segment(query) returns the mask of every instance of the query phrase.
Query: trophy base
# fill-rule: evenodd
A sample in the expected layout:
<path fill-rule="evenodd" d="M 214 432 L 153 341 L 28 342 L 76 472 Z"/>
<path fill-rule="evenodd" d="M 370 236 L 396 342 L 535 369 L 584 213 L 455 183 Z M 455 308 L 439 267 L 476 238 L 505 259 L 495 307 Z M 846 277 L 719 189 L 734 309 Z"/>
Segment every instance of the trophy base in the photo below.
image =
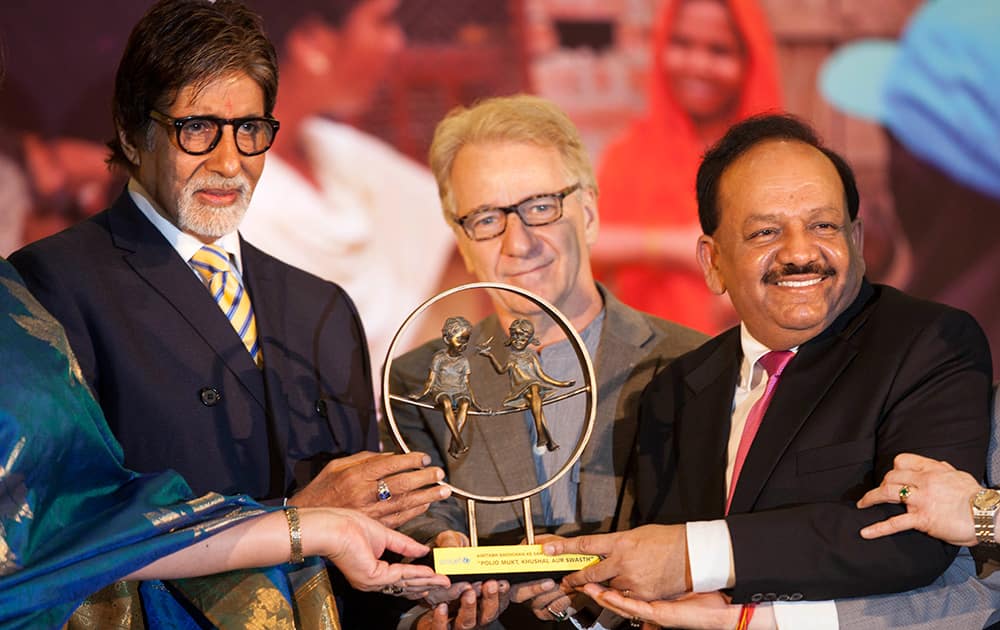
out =
<path fill-rule="evenodd" d="M 489 579 L 503 579 L 517 583 L 547 578 L 558 579 L 599 561 L 598 556 L 581 554 L 545 555 L 541 545 L 500 545 L 493 546 L 433 548 L 434 568 L 437 573 L 449 576 L 454 581 L 477 581 Z"/>

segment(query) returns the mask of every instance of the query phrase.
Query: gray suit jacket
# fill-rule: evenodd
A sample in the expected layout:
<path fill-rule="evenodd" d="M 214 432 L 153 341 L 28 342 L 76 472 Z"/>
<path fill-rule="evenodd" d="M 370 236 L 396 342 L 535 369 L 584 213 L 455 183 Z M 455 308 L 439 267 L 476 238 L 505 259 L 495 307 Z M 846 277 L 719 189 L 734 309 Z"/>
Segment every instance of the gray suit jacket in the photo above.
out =
<path fill-rule="evenodd" d="M 953 630 L 980 629 L 1000 621 L 1000 570 L 980 580 L 977 575 L 975 562 L 968 549 L 963 548 L 945 573 L 928 586 L 902 593 L 871 597 L 836 600 L 840 627 L 863 630 L 876 630 L 905 628 L 927 630 L 935 630 L 947 626 Z M 1000 484 L 1000 398 L 994 394 L 993 426 L 987 462 L 988 484 L 994 488 Z"/>
<path fill-rule="evenodd" d="M 555 532 L 562 535 L 611 530 L 613 514 L 596 506 L 622 504 L 617 511 L 627 516 L 631 508 L 632 492 L 621 485 L 634 442 L 639 394 L 652 377 L 675 357 L 701 344 L 707 337 L 695 331 L 640 312 L 625 305 L 601 287 L 606 312 L 595 361 L 598 407 L 594 430 L 581 459 L 579 491 L 578 523 L 562 525 Z M 521 413 L 497 416 L 470 416 L 462 436 L 471 449 L 459 461 L 446 455 L 450 434 L 440 412 L 393 402 L 393 416 L 410 449 L 429 454 L 435 465 L 444 467 L 450 484 L 477 494 L 498 496 L 518 493 L 538 485 L 529 431 Z M 481 544 L 519 541 L 525 533 L 520 504 L 477 504 L 477 523 Z M 455 498 L 433 504 L 427 512 L 399 528 L 419 541 L 427 541 L 448 528 L 468 533 L 465 501 Z M 434 353 L 444 346 L 439 339 L 427 343 L 392 362 L 391 393 L 403 396 L 421 391 Z M 507 392 L 506 378 L 498 377 L 486 361 L 470 351 L 472 390 L 481 406 L 499 409 Z M 497 341 L 507 338 L 496 317 L 491 315 L 476 326 L 469 347 L 492 337 Z M 532 497 L 533 521 L 539 527 L 543 519 L 537 497 Z M 386 432 L 382 440 L 387 447 L 394 442 Z"/>

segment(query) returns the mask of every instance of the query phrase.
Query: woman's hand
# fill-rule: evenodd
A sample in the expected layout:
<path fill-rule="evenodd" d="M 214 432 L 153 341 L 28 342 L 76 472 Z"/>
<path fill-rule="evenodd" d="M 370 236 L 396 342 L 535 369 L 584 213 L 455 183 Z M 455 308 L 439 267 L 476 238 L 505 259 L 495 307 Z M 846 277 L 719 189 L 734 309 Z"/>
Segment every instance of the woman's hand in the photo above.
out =
<path fill-rule="evenodd" d="M 323 555 L 336 565 L 354 588 L 366 591 L 380 590 L 384 587 L 395 587 L 404 591 L 410 586 L 431 587 L 448 587 L 451 583 L 446 576 L 438 575 L 428 566 L 402 563 L 389 563 L 380 559 L 385 551 L 391 551 L 410 558 L 424 556 L 429 548 L 396 531 L 387 528 L 376 521 L 356 511 L 332 508 L 301 511 L 302 520 L 304 552 L 308 555 Z M 313 549 L 311 540 L 316 540 L 321 547 Z"/>

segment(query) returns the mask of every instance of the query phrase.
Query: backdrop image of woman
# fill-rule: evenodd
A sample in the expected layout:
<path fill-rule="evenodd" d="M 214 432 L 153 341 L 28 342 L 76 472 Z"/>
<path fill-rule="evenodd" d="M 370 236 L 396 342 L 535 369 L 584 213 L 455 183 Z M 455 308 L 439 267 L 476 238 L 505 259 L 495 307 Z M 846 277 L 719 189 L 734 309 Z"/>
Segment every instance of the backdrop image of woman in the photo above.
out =
<path fill-rule="evenodd" d="M 646 115 L 631 124 L 604 152 L 598 174 L 602 223 L 600 237 L 591 254 L 597 264 L 597 274 L 621 299 L 632 306 L 712 335 L 736 321 L 727 300 L 709 293 L 695 259 L 695 242 L 700 233 L 694 183 L 701 154 L 736 121 L 760 112 L 782 108 L 775 45 L 765 16 L 755 0 L 666 0 L 657 18 L 653 40 Z"/>

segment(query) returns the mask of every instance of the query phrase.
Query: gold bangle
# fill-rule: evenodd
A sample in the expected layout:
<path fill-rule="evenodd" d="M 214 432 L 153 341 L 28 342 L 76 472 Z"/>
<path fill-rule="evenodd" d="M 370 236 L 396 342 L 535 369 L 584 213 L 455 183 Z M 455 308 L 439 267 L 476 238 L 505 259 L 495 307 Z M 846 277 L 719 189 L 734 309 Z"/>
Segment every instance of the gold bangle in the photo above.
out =
<path fill-rule="evenodd" d="M 290 545 L 290 557 L 289 562 L 292 564 L 299 564 L 303 562 L 303 558 L 302 535 L 300 525 L 300 521 L 297 508 L 293 506 L 288 506 L 284 512 L 288 524 Z"/>

